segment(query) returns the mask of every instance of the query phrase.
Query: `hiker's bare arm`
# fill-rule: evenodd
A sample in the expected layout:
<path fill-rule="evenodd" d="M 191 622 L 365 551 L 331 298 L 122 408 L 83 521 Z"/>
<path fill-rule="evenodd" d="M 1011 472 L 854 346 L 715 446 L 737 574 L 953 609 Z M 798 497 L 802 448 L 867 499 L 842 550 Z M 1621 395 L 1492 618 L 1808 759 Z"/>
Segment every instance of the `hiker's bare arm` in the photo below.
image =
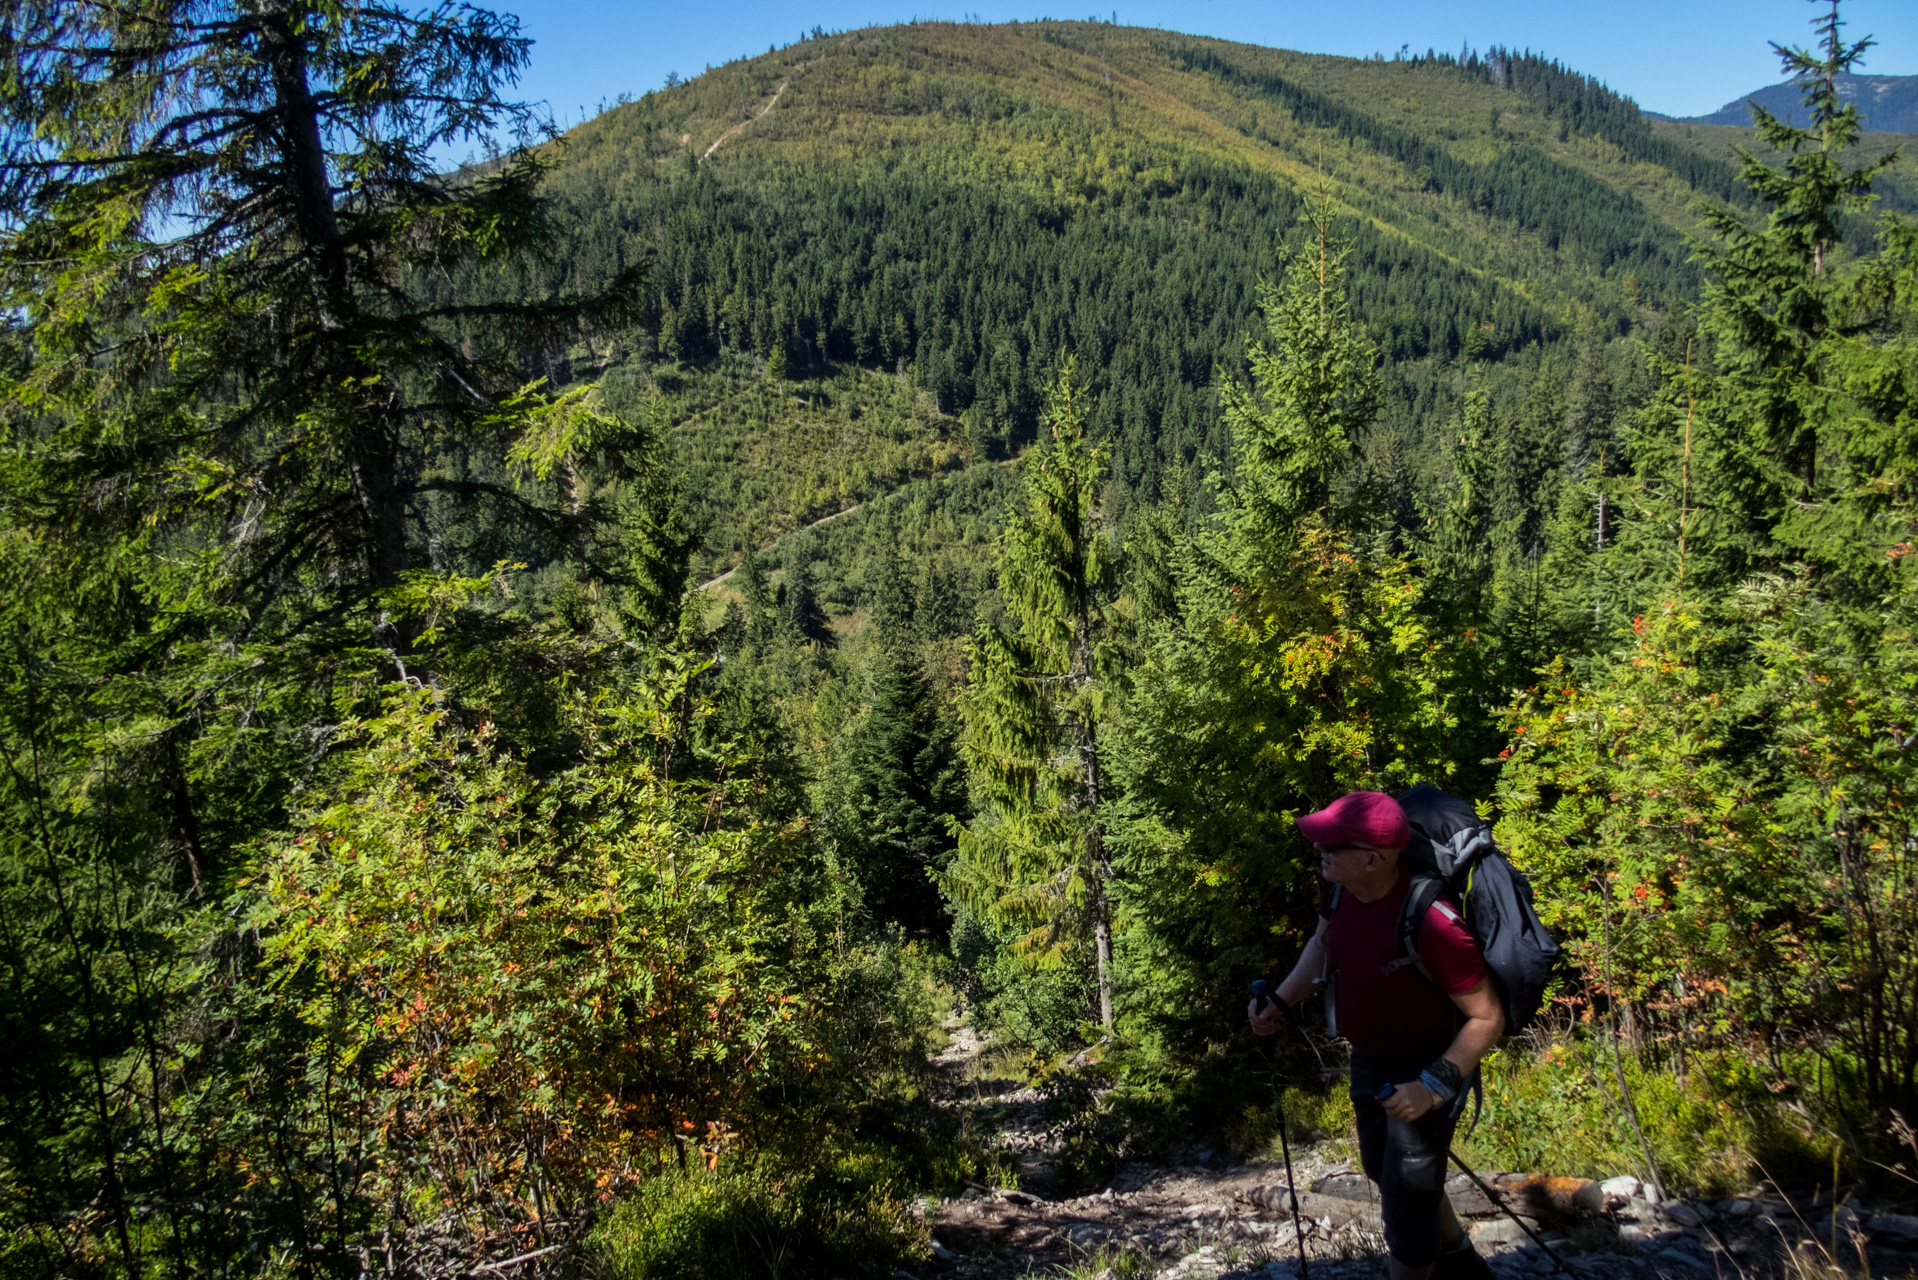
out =
<path fill-rule="evenodd" d="M 1488 980 L 1482 980 L 1476 986 L 1451 998 L 1465 1016 L 1465 1021 L 1444 1056 L 1467 1078 L 1502 1034 L 1504 1026 L 1503 1011 L 1495 991 Z M 1437 1100 L 1422 1083 L 1414 1081 L 1399 1086 L 1382 1104 L 1391 1118 L 1410 1123 L 1432 1109 Z"/>
<path fill-rule="evenodd" d="M 1489 980 L 1482 980 L 1476 986 L 1451 998 L 1467 1019 L 1444 1056 L 1456 1066 L 1463 1077 L 1468 1077 L 1502 1035 L 1505 1023 L 1502 1006 Z"/>
<path fill-rule="evenodd" d="M 1285 980 L 1279 985 L 1278 996 L 1289 1006 L 1296 1005 L 1312 993 L 1315 985 L 1324 974 L 1326 960 L 1325 937 L 1330 921 L 1321 917 L 1316 931 L 1303 950 L 1299 960 Z"/>
<path fill-rule="evenodd" d="M 1324 938 L 1327 922 L 1321 919 L 1318 929 L 1306 945 L 1292 971 L 1280 984 L 1277 991 L 1278 999 L 1288 1006 L 1295 1005 L 1310 994 L 1316 981 L 1323 972 L 1325 961 Z M 1262 1014 L 1255 999 L 1248 1007 L 1248 1015 L 1254 1034 L 1262 1036 L 1277 1034 L 1283 1011 L 1275 1005 L 1267 1005 Z"/>

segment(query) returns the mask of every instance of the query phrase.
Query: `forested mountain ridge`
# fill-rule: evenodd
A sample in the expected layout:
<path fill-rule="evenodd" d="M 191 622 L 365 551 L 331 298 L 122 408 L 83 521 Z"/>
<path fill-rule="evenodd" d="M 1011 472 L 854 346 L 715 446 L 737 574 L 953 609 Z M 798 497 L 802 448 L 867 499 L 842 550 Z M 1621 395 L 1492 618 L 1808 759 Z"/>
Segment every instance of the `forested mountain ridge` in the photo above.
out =
<path fill-rule="evenodd" d="M 754 168 L 784 158 L 820 165 L 886 159 L 876 173 L 905 164 L 945 181 L 1013 189 L 1045 200 L 1049 212 L 1120 211 L 1169 194 L 1196 160 L 1237 166 L 1296 191 L 1326 180 L 1340 210 L 1547 305 L 1577 298 L 1622 314 L 1622 286 L 1640 253 L 1656 277 L 1674 269 L 1675 230 L 1697 229 L 1685 206 L 1699 185 L 1718 197 L 1734 192 L 1730 167 L 1706 163 L 1688 175 L 1671 172 L 1681 153 L 1609 141 L 1596 116 L 1552 109 L 1546 94 L 1503 88 L 1491 58 L 1461 68 L 1451 57 L 1385 62 L 1318 56 L 1103 24 L 1047 22 L 994 27 L 927 23 L 834 35 L 736 63 L 604 114 L 575 130 L 561 190 L 619 197 L 621 185 L 669 170 L 681 150 L 699 154 L 786 84 L 778 109 L 735 136 L 715 157 L 728 181 L 754 181 Z M 1555 209 L 1544 184 L 1606 204 L 1621 227 L 1572 223 L 1581 210 Z M 1610 289 L 1562 279 L 1594 266 Z M 1612 98 L 1612 115 L 1637 117 L 1629 103 Z M 1645 217 L 1602 187 L 1629 194 Z M 1648 293 L 1664 281 L 1638 280 Z"/>
<path fill-rule="evenodd" d="M 1674 138 L 1602 85 L 1539 58 L 1502 53 L 1387 61 L 1309 55 L 1095 22 L 991 25 L 923 23 L 811 38 L 614 107 L 571 132 L 551 187 L 579 225 L 564 254 L 515 288 L 584 289 L 643 257 L 652 265 L 640 356 L 701 362 L 725 348 L 757 355 L 793 378 L 839 363 L 904 372 L 958 419 L 974 461 L 1006 456 L 1032 437 L 1044 372 L 1063 350 L 1086 356 L 1091 429 L 1115 440 L 1119 489 L 1156 497 L 1166 469 L 1220 452 L 1214 372 L 1231 365 L 1253 316 L 1257 281 L 1274 270 L 1307 191 L 1325 193 L 1354 249 L 1352 297 L 1382 355 L 1409 370 L 1469 357 L 1502 361 L 1501 396 L 1516 394 L 1518 353 L 1567 339 L 1582 325 L 1604 342 L 1693 297 L 1698 283 L 1682 237 L 1699 230 L 1694 200 L 1745 201 L 1728 155 Z M 1421 392 L 1394 375 L 1400 434 L 1411 455 L 1424 451 L 1428 417 L 1451 413 L 1449 392 Z M 728 508 L 712 510 L 714 566 L 773 533 L 769 523 L 731 521 Z"/>

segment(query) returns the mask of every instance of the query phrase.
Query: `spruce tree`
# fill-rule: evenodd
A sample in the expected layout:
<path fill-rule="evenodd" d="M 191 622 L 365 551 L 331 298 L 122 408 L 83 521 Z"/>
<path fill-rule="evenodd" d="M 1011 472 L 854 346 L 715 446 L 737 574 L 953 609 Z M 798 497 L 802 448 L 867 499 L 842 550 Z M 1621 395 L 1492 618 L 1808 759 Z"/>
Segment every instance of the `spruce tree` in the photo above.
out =
<path fill-rule="evenodd" d="M 1492 438 L 1494 434 L 1490 391 L 1481 386 L 1470 389 L 1463 400 L 1449 453 L 1453 481 L 1441 507 L 1431 518 L 1429 536 L 1421 542 L 1420 553 L 1425 565 L 1425 608 L 1442 634 L 1459 635 L 1485 631 L 1490 624 L 1492 576 Z"/>
<path fill-rule="evenodd" d="M 897 652 L 912 647 L 920 638 L 919 625 L 915 618 L 915 591 L 899 552 L 896 523 L 887 517 L 876 522 L 876 537 L 869 570 L 868 607 L 868 625 L 874 629 L 875 636 L 888 651 Z"/>
<path fill-rule="evenodd" d="M 1112 860 L 1107 841 L 1113 793 L 1103 740 L 1110 712 L 1102 650 L 1108 629 L 1115 553 L 1099 512 L 1110 452 L 1087 438 L 1083 393 L 1068 357 L 1050 387 L 1042 440 L 1023 460 L 1023 485 L 1000 539 L 996 564 L 1010 629 L 984 627 L 968 646 L 968 682 L 958 701 L 963 719 L 962 752 L 986 811 L 961 833 L 959 857 L 949 882 L 968 907 L 1022 930 L 1015 947 L 1032 963 L 1057 962 L 1062 947 L 1090 938 L 1096 954 L 1099 1024 L 1113 1027 Z"/>
<path fill-rule="evenodd" d="M 1588 313 L 1580 319 L 1578 351 L 1567 396 L 1563 467 L 1570 478 L 1583 480 L 1602 468 L 1612 451 L 1615 398 L 1606 356 L 1606 342 L 1595 317 Z"/>
<path fill-rule="evenodd" d="M 934 555 L 925 557 L 915 589 L 913 609 L 918 632 L 927 641 L 945 640 L 964 634 L 970 622 L 961 570 L 949 556 Z"/>
<path fill-rule="evenodd" d="M 488 279 L 545 251 L 557 234 L 543 185 L 554 164 L 530 109 L 502 97 L 527 60 L 516 20 L 477 8 L 167 3 L 25 3 L 8 7 L 0 104 L 0 191 L 10 215 L 0 246 L 0 302 L 12 317 L 0 399 L 16 423 L 3 480 L 7 509 L 36 542 L 34 577 L 83 628 L 58 669 L 142 724 L 134 768 L 159 779 L 185 876 L 236 870 L 213 845 L 267 820 L 339 716 L 385 680 L 435 678 L 454 645 L 416 653 L 422 633 L 457 642 L 476 618 L 435 604 L 515 555 L 560 565 L 575 577 L 627 588 L 629 628 L 655 632 L 676 622 L 686 540 L 650 425 L 614 419 L 588 383 L 553 396 L 523 366 L 527 349 L 576 339 L 629 314 L 621 298 L 450 299 L 443 281 L 465 267 Z M 446 165 L 445 151 L 505 137 L 519 143 L 483 166 Z M 500 652 L 497 634 L 462 649 L 472 662 Z M 471 541 L 449 550 L 449 527 Z"/>
<path fill-rule="evenodd" d="M 1816 24 L 1820 48 L 1779 47 L 1786 74 L 1803 84 L 1809 123 L 1798 128 L 1755 106 L 1752 121 L 1764 144 L 1783 159 L 1775 165 L 1745 153 L 1741 177 L 1769 210 L 1762 226 L 1750 225 L 1732 209 L 1708 208 L 1705 219 L 1715 238 L 1696 247 L 1710 275 L 1700 324 L 1714 376 L 1691 383 L 1703 465 L 1697 472 L 1698 501 L 1720 520 L 1739 560 L 1732 573 L 1775 570 L 1799 558 L 1812 566 L 1823 588 L 1863 603 L 1887 583 L 1889 566 L 1877 549 L 1889 527 L 1877 524 L 1891 503 L 1884 472 L 1904 452 L 1897 430 L 1898 394 L 1872 381 L 1883 376 L 1882 342 L 1898 303 L 1895 268 L 1912 232 L 1891 221 L 1880 236 L 1885 253 L 1871 267 L 1846 269 L 1839 257 L 1844 222 L 1869 207 L 1873 175 L 1894 159 L 1892 154 L 1854 165 L 1848 157 L 1864 132 L 1861 112 L 1837 92 L 1837 77 L 1853 68 L 1873 41 L 1845 42 L 1836 0 Z"/>
<path fill-rule="evenodd" d="M 1264 328 L 1248 344 L 1249 381 L 1225 380 L 1220 396 L 1231 431 L 1231 474 L 1217 480 L 1217 510 L 1189 533 L 1169 528 L 1139 547 L 1172 582 L 1131 598 L 1147 623 L 1135 670 L 1127 673 L 1123 747 L 1129 918 L 1140 941 L 1135 960 L 1160 992 L 1152 1018 L 1160 1034 L 1196 1045 L 1215 1035 L 1215 1019 L 1240 997 L 1246 975 L 1270 963 L 1275 920 L 1309 921 L 1313 879 L 1292 819 L 1355 788 L 1396 789 L 1423 779 L 1445 780 L 1459 716 L 1446 678 L 1448 653 L 1420 611 L 1420 582 L 1410 557 L 1369 533 L 1376 515 L 1342 473 L 1354 442 L 1374 429 L 1379 393 L 1376 349 L 1350 310 L 1345 279 L 1348 253 L 1321 206 L 1307 213 L 1307 241 L 1288 257 L 1282 278 L 1262 291 Z"/>
<path fill-rule="evenodd" d="M 634 277 L 599 302 L 445 298 L 440 278 L 474 261 L 496 269 L 542 251 L 555 235 L 542 185 L 553 164 L 530 109 L 500 96 L 525 65 L 529 45 L 512 18 L 453 5 L 414 12 L 295 1 L 253 5 L 26 3 L 8 7 L 0 185 L 11 223 L 0 252 L 0 300 L 25 322 L 11 330 L 27 352 L 13 394 L 36 406 L 44 449 L 31 457 L 34 509 L 103 536 L 192 546 L 205 536 L 223 545 L 164 588 L 194 604 L 158 611 L 156 647 L 179 651 L 235 625 L 258 656 L 345 622 L 378 647 L 404 656 L 414 624 L 375 600 L 429 559 L 426 512 L 449 503 L 482 510 L 619 577 L 620 522 L 577 481 L 579 465 L 649 456 L 625 425 L 593 412 L 581 393 L 554 403 L 529 390 L 519 356 L 532 344 L 570 340 L 587 320 L 620 318 Z M 488 144 L 502 134 L 521 144 L 482 168 L 445 164 L 447 148 Z M 495 475 L 447 474 L 437 455 L 449 447 L 493 459 Z M 538 487 L 514 487 L 508 466 L 536 475 Z"/>
<path fill-rule="evenodd" d="M 954 848 L 953 825 L 967 816 L 965 774 L 958 757 L 955 727 L 946 717 L 910 646 L 883 652 L 874 658 L 871 705 L 846 745 L 845 756 L 851 787 L 852 827 L 860 879 L 870 913 L 881 923 L 897 924 L 915 934 L 936 936 L 944 932 L 945 914 L 934 878 L 945 871 Z"/>
<path fill-rule="evenodd" d="M 745 643 L 755 648 L 763 648 L 771 637 L 776 617 L 776 610 L 772 592 L 767 583 L 756 553 L 749 547 L 741 556 L 737 572 L 740 580 L 740 606 L 743 614 Z"/>
<path fill-rule="evenodd" d="M 1371 425 L 1378 403 L 1377 352 L 1353 316 L 1344 280 L 1349 247 L 1333 239 L 1329 208 L 1322 203 L 1307 219 L 1313 238 L 1303 251 L 1293 255 L 1284 286 L 1262 284 L 1259 297 L 1267 334 L 1252 341 L 1245 354 L 1252 385 L 1227 377 L 1221 384 L 1220 401 L 1232 438 L 1235 471 L 1228 501 L 1228 524 L 1246 546 L 1271 562 L 1292 555 L 1302 521 L 1325 510 L 1335 475 L 1361 432 Z"/>
<path fill-rule="evenodd" d="M 946 869 L 954 845 L 953 824 L 967 816 L 965 774 L 958 757 L 956 726 L 925 671 L 921 619 L 915 615 L 913 587 L 898 553 L 896 522 L 883 516 L 876 524 L 865 646 L 871 691 L 867 713 L 850 735 L 844 755 L 850 786 L 848 841 L 853 846 L 867 905 L 875 919 L 923 935 L 943 933 L 947 922 L 935 878 Z"/>
<path fill-rule="evenodd" d="M 1524 371 L 1518 409 L 1496 442 L 1493 508 L 1501 546 L 1507 549 L 1508 571 L 1517 569 L 1519 560 L 1543 553 L 1543 529 L 1556 508 L 1557 488 L 1564 468 L 1566 419 L 1560 363 L 1551 355 L 1532 353 Z"/>
<path fill-rule="evenodd" d="M 1495 716 L 1508 698 L 1513 675 L 1510 647 L 1497 635 L 1492 505 L 1494 420 L 1489 389 L 1477 385 L 1465 393 L 1449 453 L 1453 482 L 1414 550 L 1421 568 L 1421 610 L 1442 653 L 1443 683 L 1452 694 L 1458 723 L 1449 748 L 1463 791 L 1477 795 L 1485 777 L 1482 762 L 1496 754 L 1500 735 Z"/>
<path fill-rule="evenodd" d="M 781 606 L 782 618 L 788 634 L 797 642 L 830 647 L 834 642 L 827 616 L 819 600 L 813 577 L 812 562 L 802 549 L 793 558 L 788 568 Z"/>
<path fill-rule="evenodd" d="M 1268 744 L 1262 754 L 1283 771 L 1280 793 L 1325 802 L 1361 777 L 1395 774 L 1431 749 L 1398 704 L 1432 675 L 1405 666 L 1418 591 L 1408 558 L 1364 539 L 1368 510 L 1338 501 L 1356 488 L 1335 484 L 1355 442 L 1373 428 L 1379 401 L 1378 351 L 1352 313 L 1345 278 L 1350 246 L 1337 241 L 1323 203 L 1303 216 L 1310 238 L 1290 259 L 1283 282 L 1262 290 L 1265 331 L 1248 345 L 1249 386 L 1229 377 L 1221 383 L 1221 401 L 1232 439 L 1233 472 L 1220 493 L 1220 519 L 1203 533 L 1192 586 L 1214 596 L 1205 607 L 1190 610 L 1194 622 L 1216 631 L 1227 652 L 1214 659 L 1238 668 L 1249 684 L 1231 713 Z"/>

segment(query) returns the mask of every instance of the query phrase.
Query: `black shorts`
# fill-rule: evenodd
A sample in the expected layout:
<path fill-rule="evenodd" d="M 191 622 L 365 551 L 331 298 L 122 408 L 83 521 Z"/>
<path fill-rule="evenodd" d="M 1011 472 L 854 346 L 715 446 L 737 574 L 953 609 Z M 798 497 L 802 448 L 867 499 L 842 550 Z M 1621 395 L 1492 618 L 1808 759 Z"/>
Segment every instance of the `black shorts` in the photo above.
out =
<path fill-rule="evenodd" d="M 1392 1258 L 1408 1268 L 1433 1264 L 1441 1250 L 1440 1211 L 1444 1198 L 1449 1148 L 1465 1094 L 1453 1104 L 1436 1107 L 1411 1125 L 1391 1119 L 1375 1095 L 1383 1083 L 1403 1084 L 1415 1081 L 1435 1055 L 1408 1058 L 1378 1059 L 1355 1051 L 1352 1056 L 1352 1098 L 1356 1117 L 1362 1165 L 1366 1176 L 1378 1186 L 1387 1248 Z"/>

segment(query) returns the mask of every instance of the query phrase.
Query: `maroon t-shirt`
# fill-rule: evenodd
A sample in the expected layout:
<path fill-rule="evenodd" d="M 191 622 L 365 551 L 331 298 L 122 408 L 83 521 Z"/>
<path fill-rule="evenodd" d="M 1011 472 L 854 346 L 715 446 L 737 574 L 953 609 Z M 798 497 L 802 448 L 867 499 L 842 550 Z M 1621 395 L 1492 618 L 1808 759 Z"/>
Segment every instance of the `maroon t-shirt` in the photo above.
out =
<path fill-rule="evenodd" d="M 1336 1008 L 1338 1031 L 1357 1050 L 1375 1057 L 1439 1054 L 1449 1045 L 1462 1017 L 1449 997 L 1469 990 L 1488 977 L 1482 954 L 1454 904 L 1442 899 L 1432 905 L 1417 940 L 1419 955 L 1432 982 L 1410 964 L 1388 974 L 1383 969 L 1398 957 L 1397 922 L 1411 880 L 1404 870 L 1393 889 L 1381 898 L 1366 904 L 1348 890 L 1340 892 L 1336 909 L 1330 909 L 1331 892 L 1321 896 L 1320 914 L 1330 920 L 1325 939 L 1332 970 L 1337 973 Z"/>

